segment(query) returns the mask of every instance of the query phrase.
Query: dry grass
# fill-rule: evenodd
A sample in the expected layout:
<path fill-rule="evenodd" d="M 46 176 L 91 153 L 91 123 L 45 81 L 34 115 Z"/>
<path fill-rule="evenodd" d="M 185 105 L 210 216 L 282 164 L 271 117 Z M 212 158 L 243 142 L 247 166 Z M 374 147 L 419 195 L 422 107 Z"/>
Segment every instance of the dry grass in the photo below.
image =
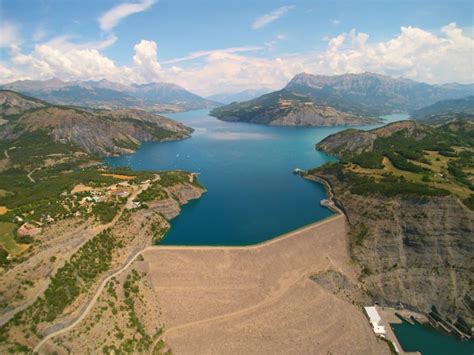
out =
<path fill-rule="evenodd" d="M 134 178 L 136 176 L 127 175 L 111 174 L 100 174 L 103 176 L 112 177 L 116 179 L 125 180 L 129 180 Z"/>
<path fill-rule="evenodd" d="M 93 188 L 89 186 L 83 185 L 85 184 L 80 183 L 80 184 L 75 185 L 73 189 L 71 190 L 71 194 L 73 194 L 87 191 L 91 191 Z"/>
<path fill-rule="evenodd" d="M 6 190 L 0 189 L 0 197 L 6 197 L 12 194 L 12 193 Z"/>
<path fill-rule="evenodd" d="M 395 176 L 403 176 L 407 181 L 416 182 L 421 182 L 421 180 L 423 176 L 422 174 L 412 172 L 401 170 L 395 167 L 387 157 L 384 157 L 383 160 L 384 167 L 384 171 L 391 173 Z"/>
<path fill-rule="evenodd" d="M 391 173 L 395 176 L 400 177 L 404 177 L 407 181 L 427 184 L 433 187 L 444 189 L 458 196 L 463 199 L 469 197 L 472 192 L 468 188 L 457 183 L 451 178 L 447 172 L 448 163 L 452 158 L 443 156 L 434 151 L 426 151 L 425 157 L 431 164 L 422 163 L 417 161 L 409 160 L 410 162 L 414 164 L 430 170 L 433 174 L 430 182 L 423 182 L 422 179 L 424 174 L 401 170 L 395 167 L 387 157 L 383 158 L 384 169 L 375 169 L 363 168 L 355 164 L 348 164 L 347 169 L 353 172 L 373 177 L 374 179 L 378 181 L 382 179 L 384 173 Z M 434 175 L 436 174 L 441 174 L 445 177 Z M 470 173 L 467 168 L 465 172 Z"/>

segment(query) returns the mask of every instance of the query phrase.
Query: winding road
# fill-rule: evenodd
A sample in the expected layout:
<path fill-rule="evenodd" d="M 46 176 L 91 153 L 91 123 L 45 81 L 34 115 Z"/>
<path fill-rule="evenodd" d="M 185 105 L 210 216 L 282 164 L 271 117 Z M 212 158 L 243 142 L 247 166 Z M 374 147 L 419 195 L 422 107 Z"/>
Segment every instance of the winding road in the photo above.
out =
<path fill-rule="evenodd" d="M 100 295 L 105 286 L 110 280 L 112 278 L 118 275 L 130 266 L 135 260 L 143 251 L 142 249 L 134 254 L 124 266 L 112 274 L 107 277 L 100 285 L 95 294 L 90 300 L 87 306 L 78 318 L 74 322 L 67 326 L 59 330 L 48 335 L 41 340 L 35 347 L 33 351 L 38 353 L 43 344 L 52 338 L 67 332 L 73 328 L 85 318 L 93 307 L 97 299 Z"/>
<path fill-rule="evenodd" d="M 200 247 L 192 246 L 149 246 L 135 252 L 129 259 L 125 265 L 105 278 L 97 289 L 94 295 L 90 300 L 77 319 L 70 324 L 45 336 L 34 348 L 34 352 L 37 354 L 45 343 L 55 337 L 65 333 L 71 330 L 76 326 L 89 314 L 107 283 L 112 279 L 124 271 L 144 252 L 150 250 L 156 250 L 157 248 L 165 250 L 188 249 L 195 249 L 204 250 L 208 249 L 219 250 L 258 249 L 281 241 L 294 236 L 318 226 L 328 223 L 337 218 L 343 218 L 346 216 L 337 207 L 331 206 L 333 210 L 336 214 L 321 221 L 316 222 L 293 231 L 276 238 L 258 244 L 247 246 L 216 246 L 208 247 L 204 246 Z M 250 307 L 226 314 L 176 326 L 165 330 L 154 342 L 150 349 L 151 353 L 158 342 L 165 335 L 187 327 L 209 323 L 218 320 L 229 318 L 246 313 L 276 301 L 284 294 L 290 290 L 292 286 L 304 280 L 308 273 L 306 269 L 297 279 L 280 290 L 270 297 L 261 302 Z M 333 193 L 329 184 L 323 180 L 315 180 L 326 185 L 328 192 L 328 199 L 332 202 Z M 148 188 L 149 184 L 144 184 L 142 189 L 138 189 L 136 193 L 129 197 L 130 202 L 142 191 Z M 331 259 L 328 264 L 332 264 Z"/>

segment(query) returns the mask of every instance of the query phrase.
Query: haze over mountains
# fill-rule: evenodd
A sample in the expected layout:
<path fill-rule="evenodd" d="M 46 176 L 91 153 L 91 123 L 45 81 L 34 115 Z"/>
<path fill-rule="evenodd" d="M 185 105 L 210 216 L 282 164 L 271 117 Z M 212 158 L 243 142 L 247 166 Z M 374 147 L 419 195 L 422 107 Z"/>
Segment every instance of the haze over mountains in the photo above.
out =
<path fill-rule="evenodd" d="M 64 81 L 57 79 L 51 79 L 43 81 L 23 80 L 0 86 L 1 89 L 11 90 L 56 104 L 81 106 L 105 109 L 126 108 L 136 108 L 156 112 L 173 112 L 214 107 L 217 103 L 194 94 L 175 84 L 167 83 L 157 83 L 125 85 L 109 81 L 104 79 L 99 81 Z"/>
<path fill-rule="evenodd" d="M 337 124 L 357 124 L 353 117 L 362 117 L 369 118 L 392 113 L 413 111 L 441 100 L 462 98 L 474 93 L 474 84 L 460 84 L 432 85 L 401 78 L 397 78 L 371 73 L 338 75 L 334 76 L 313 75 L 302 73 L 295 76 L 283 89 L 246 102 L 232 104 L 214 109 L 211 113 L 219 119 L 267 124 L 302 125 L 321 125 L 321 119 L 328 116 L 323 110 L 330 111 L 338 117 Z M 318 106 L 318 110 L 307 109 L 312 106 Z M 293 99 L 287 101 L 288 96 Z"/>
<path fill-rule="evenodd" d="M 438 104 L 430 111 L 417 110 L 444 100 L 458 100 L 474 94 L 474 84 L 458 84 L 432 85 L 402 78 L 394 78 L 374 73 L 348 74 L 330 76 L 302 73 L 295 76 L 283 89 L 258 96 L 270 89 L 264 88 L 244 91 L 231 94 L 217 94 L 207 98 L 200 97 L 175 84 L 169 83 L 155 83 L 126 85 L 105 80 L 95 81 L 73 81 L 69 82 L 56 79 L 41 81 L 23 80 L 0 86 L 0 88 L 11 90 L 59 105 L 70 105 L 102 109 L 113 109 L 128 108 L 144 110 L 151 112 L 174 112 L 216 107 L 210 113 L 221 120 L 288 126 L 315 126 L 360 125 L 375 123 L 380 115 L 401 112 L 412 112 L 416 119 L 428 119 L 427 114 L 432 111 L 439 113 L 440 108 L 445 106 L 450 115 L 436 118 L 440 121 L 448 120 L 456 104 L 462 106 L 457 109 L 458 116 L 472 113 L 472 100 L 450 101 Z M 217 107 L 222 103 L 229 103 L 225 106 Z"/>
<path fill-rule="evenodd" d="M 237 102 L 246 101 L 253 99 L 265 94 L 272 92 L 273 90 L 269 88 L 260 88 L 256 89 L 250 89 L 232 93 L 221 93 L 212 95 L 207 97 L 207 99 L 218 102 L 224 104 L 229 104 L 233 102 Z"/>
<path fill-rule="evenodd" d="M 463 119 L 474 120 L 474 95 L 459 99 L 454 99 L 442 100 L 421 109 L 412 112 L 410 117 L 428 123 L 441 123 L 459 118 Z"/>

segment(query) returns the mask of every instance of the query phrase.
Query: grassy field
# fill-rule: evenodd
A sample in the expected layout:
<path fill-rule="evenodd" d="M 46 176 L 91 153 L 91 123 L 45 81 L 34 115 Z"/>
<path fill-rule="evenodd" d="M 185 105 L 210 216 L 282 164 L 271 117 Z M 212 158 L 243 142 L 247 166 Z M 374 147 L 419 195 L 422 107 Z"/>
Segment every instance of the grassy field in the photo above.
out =
<path fill-rule="evenodd" d="M 448 163 L 457 158 L 447 157 L 442 155 L 438 152 L 434 151 L 424 151 L 426 162 L 421 162 L 413 160 L 409 160 L 409 162 L 424 168 L 426 172 L 420 173 L 402 170 L 395 167 L 388 157 L 383 157 L 383 168 L 377 169 L 364 168 L 354 163 L 348 163 L 347 169 L 355 173 L 372 177 L 377 181 L 381 180 L 385 174 L 389 173 L 395 176 L 404 178 L 407 182 L 424 183 L 433 187 L 447 190 L 463 199 L 468 198 L 472 193 L 469 188 L 455 181 L 448 171 Z M 474 168 L 463 169 L 470 176 L 471 182 L 474 177 Z M 424 181 L 423 177 L 428 177 L 430 181 Z"/>
<path fill-rule="evenodd" d="M 10 195 L 12 193 L 10 192 L 9 191 L 0 189 L 0 197 L 6 197 Z"/>
<path fill-rule="evenodd" d="M 390 173 L 396 176 L 402 176 L 408 181 L 416 182 L 420 182 L 423 176 L 422 174 L 416 173 L 411 172 L 398 169 L 395 167 L 393 165 L 387 157 L 383 157 L 383 169 L 377 169 L 363 168 L 357 165 L 352 163 L 348 165 L 348 169 L 353 172 L 360 174 L 371 176 L 377 180 L 381 180 L 384 174 Z"/>
<path fill-rule="evenodd" d="M 19 244 L 15 241 L 15 237 L 14 232 L 16 228 L 16 224 L 5 222 L 0 222 L 0 244 L 9 254 L 16 255 L 20 254 L 28 248 L 28 244 Z"/>

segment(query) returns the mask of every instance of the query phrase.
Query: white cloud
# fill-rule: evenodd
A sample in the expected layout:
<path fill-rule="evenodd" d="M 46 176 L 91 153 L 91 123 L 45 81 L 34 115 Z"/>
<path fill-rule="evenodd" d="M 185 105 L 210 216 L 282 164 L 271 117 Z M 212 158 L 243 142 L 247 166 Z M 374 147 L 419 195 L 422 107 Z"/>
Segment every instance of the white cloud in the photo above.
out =
<path fill-rule="evenodd" d="M 465 35 L 455 22 L 441 28 L 441 36 L 418 28 L 409 26 L 401 28 L 401 33 L 394 38 L 384 42 L 369 43 L 369 35 L 353 30 L 349 33 L 344 33 L 329 40 L 329 49 L 318 56 L 316 69 L 323 71 L 330 69 L 331 73 L 338 74 L 349 72 L 358 73 L 368 71 L 397 76 L 404 76 L 415 80 L 436 83 L 455 81 L 467 83 L 474 81 L 474 68 L 472 64 L 472 54 L 474 50 L 474 40 L 470 37 Z"/>
<path fill-rule="evenodd" d="M 164 64 L 170 64 L 180 62 L 187 61 L 203 57 L 206 57 L 215 53 L 237 53 L 241 52 L 258 51 L 264 48 L 260 46 L 244 46 L 242 47 L 233 47 L 229 48 L 212 50 L 202 51 L 193 52 L 188 55 L 183 57 L 177 58 L 162 62 Z"/>
<path fill-rule="evenodd" d="M 76 80 L 110 78 L 121 82 L 132 72 L 128 67 L 117 67 L 112 60 L 101 54 L 98 48 L 88 47 L 84 47 L 84 44 L 80 45 L 73 45 L 64 38 L 58 37 L 50 41 L 42 44 L 36 45 L 30 54 L 24 54 L 17 48 L 11 50 L 11 55 L 10 60 L 13 66 L 11 70 L 15 72 L 16 77 L 15 80 L 24 79 L 47 79 L 53 77 L 57 77 L 66 80 Z"/>
<path fill-rule="evenodd" d="M 133 58 L 134 64 L 136 65 L 137 69 L 143 77 L 149 78 L 149 81 L 160 79 L 161 73 L 161 66 L 158 62 L 157 57 L 157 46 L 156 42 L 152 41 L 145 40 L 141 40 L 138 44 L 134 46 L 135 54 Z"/>
<path fill-rule="evenodd" d="M 270 12 L 259 17 L 254 21 L 252 25 L 252 29 L 256 30 L 264 27 L 267 25 L 283 16 L 283 15 L 295 7 L 293 6 L 283 6 L 279 8 Z"/>
<path fill-rule="evenodd" d="M 103 31 L 109 31 L 113 28 L 123 19 L 133 14 L 145 11 L 151 7 L 155 2 L 155 0 L 143 0 L 142 2 L 136 3 L 124 3 L 116 6 L 111 9 L 104 14 L 98 19 L 100 27 Z"/>
<path fill-rule="evenodd" d="M 19 45 L 21 41 L 21 38 L 17 25 L 4 21 L 3 20 L 0 24 L 0 48 L 6 48 Z"/>
<path fill-rule="evenodd" d="M 338 26 L 341 22 L 341 21 L 337 19 L 333 19 L 332 22 L 333 25 Z"/>
<path fill-rule="evenodd" d="M 112 45 L 116 42 L 118 38 L 113 34 L 109 34 L 106 38 L 96 41 L 91 41 L 79 43 L 71 42 L 75 37 L 68 35 L 63 35 L 55 37 L 48 41 L 43 44 L 66 51 L 73 49 L 103 49 L 108 47 Z"/>
<path fill-rule="evenodd" d="M 281 88 L 298 72 L 334 75 L 348 72 L 357 73 L 368 71 L 395 76 L 402 76 L 431 83 L 461 82 L 466 83 L 474 82 L 472 59 L 474 39 L 452 22 L 434 33 L 415 27 L 402 27 L 399 34 L 385 41 L 370 41 L 369 35 L 354 29 L 327 39 L 327 47 L 324 51 L 289 55 L 271 58 L 271 51 L 266 51 L 263 56 L 256 52 L 258 47 L 248 46 L 196 52 L 184 57 L 165 62 L 158 62 L 158 44 L 153 41 L 143 40 L 134 46 L 133 64 L 121 67 L 101 52 L 101 48 L 114 40 L 112 36 L 101 41 L 76 44 L 66 37 L 59 37 L 34 47 L 33 51 L 27 54 L 21 52 L 18 47 L 11 47 L 9 61 L 0 63 L 0 82 L 8 82 L 21 79 L 45 79 L 53 77 L 69 80 L 107 79 L 123 83 L 142 83 L 154 81 L 174 82 L 200 94 L 207 95 L 219 92 L 234 92 L 257 87 Z M 201 60 L 190 61 L 197 58 Z"/>

